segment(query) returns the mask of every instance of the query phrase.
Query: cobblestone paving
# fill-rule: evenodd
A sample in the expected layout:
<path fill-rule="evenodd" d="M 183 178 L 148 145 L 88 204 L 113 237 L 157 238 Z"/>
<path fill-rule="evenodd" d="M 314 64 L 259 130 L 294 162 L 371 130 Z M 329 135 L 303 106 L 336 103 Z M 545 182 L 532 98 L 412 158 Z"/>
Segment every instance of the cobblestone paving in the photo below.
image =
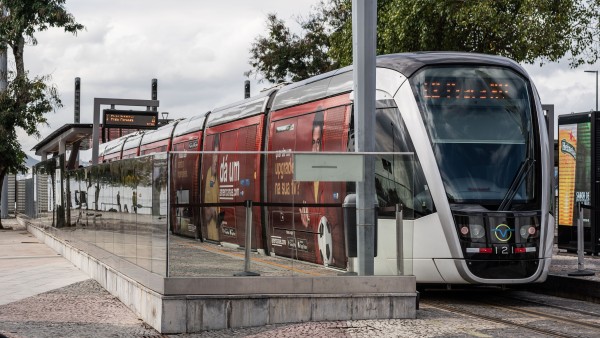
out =
<path fill-rule="evenodd" d="M 207 331 L 195 334 L 161 335 L 135 317 L 133 313 L 94 281 L 88 280 L 9 304 L 0 307 L 0 333 L 12 338 L 35 337 L 160 337 L 187 338 L 258 337 L 449 337 L 544 337 L 539 334 L 512 326 L 478 319 L 422 305 L 415 320 L 369 320 L 322 322 L 313 322 L 279 325 L 269 325 L 261 327 Z M 547 326 L 552 327 L 558 323 L 548 321 Z M 577 302 L 578 309 L 585 303 Z M 597 303 L 591 310 L 598 310 Z M 534 295 L 533 298 L 547 297 Z M 561 303 L 556 297 L 552 299 Z"/>
<path fill-rule="evenodd" d="M 88 280 L 1 306 L 0 307 L 0 333 L 10 337 L 119 337 L 160 337 L 157 331 L 142 322 L 128 308 L 102 288 L 98 283 L 92 280 Z"/>
<path fill-rule="evenodd" d="M 139 320 L 131 311 L 93 280 L 88 280 L 19 301 L 0 306 L 0 333 L 12 338 L 40 337 L 162 337 L 159 333 Z M 312 337 L 318 336 L 330 337 L 502 337 L 502 324 L 484 323 L 471 319 L 466 320 L 461 316 L 430 308 L 422 307 L 416 320 L 373 320 L 326 322 L 314 322 L 280 325 L 270 325 L 262 327 L 208 331 L 196 334 L 169 335 L 164 337 Z"/>
<path fill-rule="evenodd" d="M 432 308 L 422 308 L 418 313 L 418 318 L 414 320 L 366 320 L 327 322 L 316 322 L 282 325 L 272 325 L 256 328 L 250 328 L 231 330 L 217 330 L 194 334 L 179 335 L 170 337 L 194 338 L 247 337 L 510 337 L 506 330 L 506 326 L 499 324 L 483 322 L 473 319 L 469 319 Z M 515 333 L 514 337 L 523 337 L 523 332 Z"/>
<path fill-rule="evenodd" d="M 137 319 L 133 313 L 94 281 L 88 280 L 20 301 L 0 306 L 0 333 L 13 337 L 160 337 L 161 335 Z M 541 337 L 530 332 L 500 324 L 483 321 L 422 305 L 415 320 L 371 320 L 305 323 L 281 325 L 270 325 L 262 327 L 208 331 L 196 334 L 168 335 L 168 337 L 194 338 L 199 337 L 325 337 L 509 337 Z"/>

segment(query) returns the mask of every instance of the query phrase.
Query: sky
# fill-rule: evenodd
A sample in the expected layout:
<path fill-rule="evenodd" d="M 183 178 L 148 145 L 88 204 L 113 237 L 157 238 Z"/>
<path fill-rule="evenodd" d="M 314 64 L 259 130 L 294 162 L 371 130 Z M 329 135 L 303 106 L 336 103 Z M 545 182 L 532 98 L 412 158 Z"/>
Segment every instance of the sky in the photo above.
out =
<path fill-rule="evenodd" d="M 243 98 L 244 72 L 250 70 L 249 50 L 256 37 L 266 32 L 266 15 L 273 12 L 299 32 L 295 21 L 298 16 L 306 16 L 319 0 L 297 0 L 291 1 L 269 0 L 231 0 L 223 1 L 189 0 L 164 1 L 152 0 L 67 0 L 66 7 L 86 29 L 75 36 L 56 28 L 36 34 L 38 45 L 25 47 L 25 65 L 31 75 L 51 75 L 51 82 L 57 87 L 64 106 L 48 116 L 49 125 L 40 128 L 41 138 L 36 139 L 21 132 L 20 137 L 24 150 L 30 155 L 35 155 L 29 150 L 50 133 L 66 123 L 73 123 L 74 77 L 81 77 L 81 123 L 92 123 L 93 98 L 151 99 L 151 79 L 158 79 L 159 112 L 169 112 L 168 118 L 182 118 L 196 115 Z M 558 63 L 524 65 L 538 89 L 542 103 L 555 105 L 555 111 L 559 114 L 588 111 L 595 108 L 596 77 L 583 70 L 600 70 L 600 64 L 570 69 L 566 60 Z M 263 88 L 270 85 L 251 77 L 251 94 L 255 95 Z M 14 69 L 14 63 L 9 56 L 9 69 Z"/>

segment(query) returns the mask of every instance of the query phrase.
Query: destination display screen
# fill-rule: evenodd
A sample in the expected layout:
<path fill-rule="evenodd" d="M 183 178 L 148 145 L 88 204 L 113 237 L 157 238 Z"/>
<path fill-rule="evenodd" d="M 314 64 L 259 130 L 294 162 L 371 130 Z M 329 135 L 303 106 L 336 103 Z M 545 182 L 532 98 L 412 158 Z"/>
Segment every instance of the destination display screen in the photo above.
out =
<path fill-rule="evenodd" d="M 510 99 L 514 89 L 507 81 L 506 83 L 491 81 L 484 83 L 473 81 L 467 81 L 470 79 L 464 79 L 448 78 L 443 80 L 436 80 L 424 82 L 421 88 L 422 90 L 421 97 L 428 99 Z"/>
<path fill-rule="evenodd" d="M 117 128 L 147 129 L 153 129 L 157 127 L 158 119 L 158 112 L 152 111 L 142 111 L 120 110 L 106 109 L 104 112 L 104 117 L 103 126 L 106 128 L 110 127 Z"/>

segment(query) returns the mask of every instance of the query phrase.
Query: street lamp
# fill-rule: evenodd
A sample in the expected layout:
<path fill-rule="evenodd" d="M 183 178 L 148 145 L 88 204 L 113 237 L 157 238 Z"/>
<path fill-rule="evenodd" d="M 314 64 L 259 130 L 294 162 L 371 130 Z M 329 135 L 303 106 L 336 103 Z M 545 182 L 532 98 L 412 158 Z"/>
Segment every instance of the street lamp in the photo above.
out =
<path fill-rule="evenodd" d="M 595 111 L 598 111 L 598 70 L 586 70 L 583 72 L 594 73 L 596 74 L 596 107 Z"/>

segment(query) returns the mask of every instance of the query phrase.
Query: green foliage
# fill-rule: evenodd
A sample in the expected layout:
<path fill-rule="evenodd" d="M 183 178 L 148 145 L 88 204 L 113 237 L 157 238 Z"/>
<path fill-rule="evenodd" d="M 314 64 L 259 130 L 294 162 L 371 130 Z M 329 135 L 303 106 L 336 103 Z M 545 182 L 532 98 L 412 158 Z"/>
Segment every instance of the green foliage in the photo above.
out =
<path fill-rule="evenodd" d="M 25 156 L 18 138 L 18 130 L 22 129 L 29 135 L 39 136 L 38 125 L 46 123 L 45 114 L 61 106 L 56 87 L 48 84 L 49 76 L 29 78 L 24 63 L 24 48 L 26 43 L 34 45 L 38 43 L 34 35 L 37 32 L 46 30 L 52 27 L 61 27 L 67 32 L 75 34 L 84 28 L 81 24 L 77 23 L 74 18 L 64 7 L 66 0 L 3 0 L 0 5 L 4 7 L 5 14 L 0 17 L 0 50 L 7 52 L 7 45 L 12 51 L 17 71 L 6 74 L 0 74 L 7 77 L 8 83 L 7 89 L 0 94 L 0 188 L 6 174 L 25 170 L 24 163 Z"/>
<path fill-rule="evenodd" d="M 458 0 L 378 0 L 378 23 L 377 54 L 386 54 L 416 51 L 459 51 L 485 53 L 506 56 L 519 62 L 534 63 L 554 62 L 566 56 L 573 68 L 586 63 L 592 64 L 598 60 L 600 49 L 599 35 L 600 0 L 480 0 L 476 1 Z M 330 0 L 321 2 L 305 21 L 300 23 L 305 32 L 304 36 L 310 36 L 312 27 L 304 24 L 313 20 L 318 23 L 318 31 L 321 36 L 317 46 L 305 48 L 294 55 L 295 60 L 319 60 L 328 69 L 352 64 L 351 0 Z M 283 39 L 276 41 L 271 36 L 259 37 L 252 46 L 251 64 L 255 72 L 272 82 L 275 77 L 264 69 L 277 69 L 277 76 L 284 75 L 292 80 L 305 78 L 307 74 L 295 71 L 302 66 L 297 63 L 289 68 L 283 59 L 288 55 L 279 55 L 278 50 L 291 48 L 293 39 Z M 278 21 L 277 30 L 290 32 L 282 21 Z M 302 54 L 313 50 L 317 47 L 320 54 Z M 273 26 L 269 26 L 269 33 L 273 33 Z M 261 48 L 257 48 L 259 41 Z"/>
<path fill-rule="evenodd" d="M 15 61 L 17 70 L 17 77 L 24 76 L 25 71 L 23 59 L 23 52 L 26 41 L 33 45 L 37 45 L 37 40 L 34 35 L 37 32 L 46 30 L 52 27 L 61 27 L 67 32 L 74 34 L 83 29 L 84 26 L 76 22 L 73 16 L 68 12 L 64 6 L 66 0 L 3 0 L 2 4 L 9 14 L 0 19 L 0 46 L 8 45 L 12 50 L 15 57 Z"/>
<path fill-rule="evenodd" d="M 332 69 L 335 64 L 327 55 L 329 40 L 326 30 L 322 22 L 316 17 L 312 17 L 300 24 L 306 34 L 301 36 L 291 33 L 289 28 L 274 14 L 268 14 L 267 21 L 269 37 L 258 37 L 253 44 L 251 50 L 252 57 L 250 63 L 254 70 L 246 73 L 246 75 L 257 74 L 262 74 L 267 81 L 276 83 L 288 80 L 296 81 L 322 73 Z"/>
<path fill-rule="evenodd" d="M 26 168 L 24 166 L 25 154 L 21 148 L 17 133 L 19 127 L 29 135 L 39 136 L 38 125 L 46 123 L 46 119 L 44 114 L 62 105 L 55 87 L 47 85 L 48 77 L 37 77 L 30 81 L 25 75 L 24 77 L 15 78 L 9 81 L 7 89 L 0 93 L 0 134 L 4 135 L 0 141 L 0 170 L 4 169 L 11 173 L 23 172 Z"/>

